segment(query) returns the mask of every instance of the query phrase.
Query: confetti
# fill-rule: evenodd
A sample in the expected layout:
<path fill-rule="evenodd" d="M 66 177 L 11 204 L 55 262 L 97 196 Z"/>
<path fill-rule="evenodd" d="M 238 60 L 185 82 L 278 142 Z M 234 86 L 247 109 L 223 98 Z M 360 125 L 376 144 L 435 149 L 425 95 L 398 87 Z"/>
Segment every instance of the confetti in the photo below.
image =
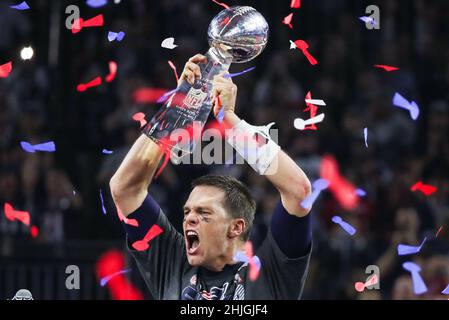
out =
<path fill-rule="evenodd" d="M 326 190 L 329 186 L 329 181 L 324 179 L 318 179 L 312 184 L 313 188 L 313 192 L 301 202 L 301 206 L 306 209 L 311 209 L 314 203 L 317 199 L 321 192 L 321 191 Z"/>
<path fill-rule="evenodd" d="M 288 26 L 289 26 L 290 29 L 293 29 L 291 22 L 293 17 L 293 13 L 291 13 L 283 19 L 282 23 Z"/>
<path fill-rule="evenodd" d="M 32 145 L 30 143 L 23 141 L 21 142 L 21 146 L 25 152 L 34 153 L 37 151 L 46 152 L 54 152 L 56 151 L 56 147 L 54 142 L 52 141 L 40 144 Z"/>
<path fill-rule="evenodd" d="M 323 121 L 325 117 L 325 115 L 324 113 L 314 117 L 307 120 L 304 120 L 300 118 L 296 118 L 294 121 L 294 127 L 299 130 L 305 130 L 306 126 L 319 123 Z"/>
<path fill-rule="evenodd" d="M 312 100 L 313 100 L 311 92 L 309 91 L 306 96 L 305 99 L 306 105 L 307 107 L 303 110 L 306 111 L 310 111 L 310 118 L 312 118 L 316 116 L 318 109 L 318 107 L 313 104 L 306 102 Z M 318 129 L 315 124 L 310 124 L 312 125 L 305 126 L 304 130 L 318 130 Z"/>
<path fill-rule="evenodd" d="M 326 106 L 326 104 L 323 100 L 317 99 L 305 99 L 306 104 L 310 104 L 322 106 Z"/>
<path fill-rule="evenodd" d="M 408 110 L 412 119 L 415 120 L 419 117 L 420 110 L 418 105 L 417 105 L 415 101 L 412 101 L 411 103 L 398 93 L 395 93 L 394 97 L 393 98 L 393 105 Z"/>
<path fill-rule="evenodd" d="M 145 119 L 145 114 L 141 112 L 139 112 L 135 114 L 132 117 L 133 120 L 140 122 L 140 125 L 142 129 L 147 123 L 147 121 Z"/>
<path fill-rule="evenodd" d="M 447 295 L 449 295 L 449 285 L 440 293 Z"/>
<path fill-rule="evenodd" d="M 250 68 L 249 68 L 241 72 L 236 73 L 226 74 L 225 73 L 224 78 L 229 78 L 227 79 L 239 76 L 251 71 L 255 69 L 257 67 L 252 67 Z"/>
<path fill-rule="evenodd" d="M 110 275 L 104 277 L 100 280 L 100 284 L 102 288 L 103 287 L 113 278 L 119 275 L 127 273 L 131 271 L 132 269 L 130 268 L 128 269 L 121 270 Z"/>
<path fill-rule="evenodd" d="M 255 281 L 258 277 L 260 272 L 261 265 L 260 258 L 256 256 L 253 256 L 253 246 L 251 242 L 252 241 L 249 241 L 245 243 L 245 251 L 237 251 L 236 255 L 234 256 L 234 260 L 246 263 L 250 264 L 249 265 L 249 277 L 251 281 Z"/>
<path fill-rule="evenodd" d="M 397 248 L 398 254 L 399 255 L 409 255 L 419 253 L 427 238 L 425 237 L 422 243 L 418 246 L 414 246 L 399 244 Z"/>
<path fill-rule="evenodd" d="M 138 251 L 143 251 L 147 250 L 150 246 L 149 242 L 154 238 L 159 235 L 163 233 L 163 230 L 157 225 L 153 225 L 142 240 L 135 241 L 132 245 L 133 248 Z"/>
<path fill-rule="evenodd" d="M 223 106 L 217 116 L 217 120 L 221 123 L 222 123 L 224 118 L 224 113 L 225 109 Z"/>
<path fill-rule="evenodd" d="M 0 78 L 7 78 L 12 71 L 12 62 L 8 62 L 8 63 L 1 65 L 0 66 Z"/>
<path fill-rule="evenodd" d="M 169 38 L 164 39 L 161 44 L 161 47 L 164 48 L 169 49 L 173 49 L 177 47 L 179 45 L 174 44 L 174 39 L 173 37 L 169 37 Z"/>
<path fill-rule="evenodd" d="M 164 152 L 164 160 L 158 171 L 155 176 L 155 180 L 156 179 L 160 176 L 167 165 L 170 159 L 171 155 L 170 149 L 168 148 L 166 148 Z M 164 145 L 167 146 L 167 144 Z"/>
<path fill-rule="evenodd" d="M 309 45 L 306 41 L 302 40 L 297 40 L 294 42 L 297 48 L 302 51 L 305 56 L 308 60 L 311 65 L 317 65 L 318 63 L 318 61 L 308 52 Z"/>
<path fill-rule="evenodd" d="M 355 283 L 355 287 L 356 291 L 361 293 L 362 292 L 366 289 L 365 288 L 375 285 L 377 282 L 378 284 L 378 277 L 375 273 L 373 276 L 368 279 L 365 283 L 361 282 L 357 282 Z"/>
<path fill-rule="evenodd" d="M 436 239 L 441 231 L 442 231 L 443 227 L 442 225 L 438 230 L 435 236 Z"/>
<path fill-rule="evenodd" d="M 175 89 L 174 89 L 163 94 L 156 102 L 159 103 L 164 103 L 167 99 L 178 91 L 178 88 L 177 88 Z"/>
<path fill-rule="evenodd" d="M 295 43 L 293 41 L 289 40 L 290 42 L 290 50 L 295 49 L 297 49 L 297 47 Z"/>
<path fill-rule="evenodd" d="M 102 80 L 101 77 L 98 77 L 94 79 L 86 84 L 79 84 L 77 87 L 77 91 L 79 92 L 83 92 L 90 88 L 98 86 L 102 84 Z"/>
<path fill-rule="evenodd" d="M 119 217 L 120 221 L 122 221 L 126 224 L 136 227 L 140 226 L 139 225 L 138 221 L 135 219 L 129 219 L 125 217 L 124 217 L 119 208 L 117 208 L 117 213 Z"/>
<path fill-rule="evenodd" d="M 108 41 L 110 42 L 117 41 L 121 42 L 124 38 L 125 36 L 125 32 L 121 31 L 117 33 L 115 32 L 109 31 L 108 34 Z"/>
<path fill-rule="evenodd" d="M 291 0 L 291 5 L 289 6 L 293 9 L 296 9 L 301 7 L 301 0 Z"/>
<path fill-rule="evenodd" d="M 171 68 L 173 69 L 176 79 L 177 83 L 179 80 L 179 79 L 176 67 L 173 62 L 169 60 L 168 63 L 170 67 Z"/>
<path fill-rule="evenodd" d="M 368 134 L 368 128 L 364 128 L 364 139 L 366 148 L 368 148 L 368 142 L 367 144 Z"/>
<path fill-rule="evenodd" d="M 104 154 L 111 154 L 114 152 L 106 149 L 103 149 L 102 152 Z"/>
<path fill-rule="evenodd" d="M 100 27 L 104 25 L 104 19 L 102 14 L 100 14 L 88 20 L 84 20 L 81 18 L 75 20 L 74 23 L 72 27 L 72 34 L 76 34 L 80 32 L 83 28 L 90 27 Z"/>
<path fill-rule="evenodd" d="M 87 6 L 91 7 L 92 8 L 99 8 L 106 5 L 108 2 L 108 0 L 87 0 L 86 2 Z"/>
<path fill-rule="evenodd" d="M 215 0 L 212 0 L 213 2 L 218 4 L 219 5 L 225 8 L 225 9 L 229 9 L 229 6 L 227 4 L 219 2 Z"/>
<path fill-rule="evenodd" d="M 39 230 L 38 229 L 36 226 L 32 226 L 30 230 L 30 233 L 33 238 L 37 238 L 38 234 L 39 234 Z"/>
<path fill-rule="evenodd" d="M 10 221 L 14 221 L 17 220 L 28 226 L 30 225 L 30 216 L 29 212 L 23 211 L 19 211 L 15 210 L 11 204 L 5 202 L 4 207 L 4 214 L 6 218 Z"/>
<path fill-rule="evenodd" d="M 406 262 L 402 264 L 403 268 L 411 273 L 413 285 L 414 293 L 417 295 L 423 294 L 423 293 L 427 292 L 427 287 L 422 278 L 419 272 L 421 271 L 421 267 L 415 263 L 411 262 Z"/>
<path fill-rule="evenodd" d="M 108 214 L 107 213 L 105 208 L 104 203 L 102 192 L 101 188 L 100 190 L 100 197 L 102 209 L 104 215 Z"/>
<path fill-rule="evenodd" d="M 416 190 L 420 191 L 427 196 L 429 196 L 437 191 L 437 188 L 433 186 L 424 184 L 420 181 L 411 187 L 411 191 L 415 192 Z"/>
<path fill-rule="evenodd" d="M 215 98 L 217 107 L 220 109 L 219 113 L 217 115 L 217 121 L 218 119 L 219 123 L 222 123 L 224 118 L 224 111 L 225 109 L 223 105 L 222 107 L 221 101 L 219 97 L 220 96 L 216 96 Z"/>
<path fill-rule="evenodd" d="M 400 69 L 397 67 L 385 65 L 374 65 L 374 67 L 379 68 L 381 68 L 388 72 L 396 71 Z"/>
<path fill-rule="evenodd" d="M 95 267 L 96 275 L 99 279 L 104 279 L 103 282 L 110 292 L 112 300 L 143 300 L 144 298 L 142 293 L 137 289 L 136 289 L 132 283 L 128 281 L 121 271 L 125 271 L 125 258 L 123 252 L 116 250 L 111 250 L 104 253 L 98 260 Z"/>
<path fill-rule="evenodd" d="M 26 10 L 30 9 L 30 8 L 26 1 L 23 1 L 23 2 L 17 5 L 14 5 L 10 6 L 10 8 L 18 10 Z"/>
<path fill-rule="evenodd" d="M 356 229 L 348 223 L 342 220 L 342 218 L 338 216 L 334 216 L 333 218 L 332 216 L 332 222 L 333 222 L 340 225 L 346 232 L 352 236 L 353 235 L 356 233 Z"/>
<path fill-rule="evenodd" d="M 177 89 L 167 92 L 167 89 L 151 88 L 142 87 L 137 89 L 132 93 L 132 97 L 134 102 L 139 104 L 152 103 L 160 103 L 166 101 L 171 94 L 177 91 Z"/>
<path fill-rule="evenodd" d="M 40 144 L 38 144 L 34 145 L 34 149 L 37 151 L 48 152 L 54 152 L 56 151 L 56 147 L 54 142 L 52 141 L 44 143 Z"/>
<path fill-rule="evenodd" d="M 376 21 L 371 17 L 361 16 L 363 17 L 359 17 L 360 20 L 366 23 L 370 23 L 373 27 L 374 26 L 376 25 Z"/>
<path fill-rule="evenodd" d="M 355 191 L 355 187 L 348 181 L 343 177 L 340 174 L 337 162 L 334 157 L 327 155 L 322 158 L 320 169 L 320 176 L 324 179 L 329 180 L 330 184 L 330 188 L 329 188 L 333 195 L 342 207 L 346 210 L 351 210 L 355 208 L 358 204 L 359 199 Z"/>
<path fill-rule="evenodd" d="M 118 67 L 117 63 L 113 61 L 110 61 L 109 64 L 109 68 L 110 72 L 106 77 L 105 81 L 109 83 L 112 82 L 115 78 L 117 73 Z"/>

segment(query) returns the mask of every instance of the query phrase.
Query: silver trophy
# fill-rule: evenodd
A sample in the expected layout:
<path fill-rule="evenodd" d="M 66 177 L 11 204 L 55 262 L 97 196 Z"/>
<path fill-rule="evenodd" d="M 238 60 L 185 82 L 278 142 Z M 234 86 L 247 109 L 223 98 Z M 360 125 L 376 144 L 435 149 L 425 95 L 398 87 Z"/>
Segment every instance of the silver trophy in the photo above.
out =
<path fill-rule="evenodd" d="M 210 48 L 206 54 L 207 63 L 200 64 L 201 73 L 202 77 L 192 85 L 185 81 L 180 84 L 144 129 L 144 133 L 158 143 L 171 150 L 172 159 L 179 159 L 187 154 L 193 153 L 195 146 L 200 138 L 202 129 L 207 120 L 213 105 L 212 88 L 212 83 L 214 76 L 229 70 L 231 63 L 241 63 L 250 61 L 259 55 L 267 45 L 269 28 L 267 23 L 263 16 L 253 8 L 248 6 L 235 6 L 220 12 L 210 23 L 208 31 L 208 40 Z"/>

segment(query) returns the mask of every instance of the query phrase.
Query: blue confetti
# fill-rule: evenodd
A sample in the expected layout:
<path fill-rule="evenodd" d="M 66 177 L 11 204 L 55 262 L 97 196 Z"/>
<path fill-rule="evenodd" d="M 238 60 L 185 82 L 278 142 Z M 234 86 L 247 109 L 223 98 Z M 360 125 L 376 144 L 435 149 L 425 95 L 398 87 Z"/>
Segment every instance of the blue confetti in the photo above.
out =
<path fill-rule="evenodd" d="M 10 6 L 10 8 L 18 10 L 26 10 L 30 9 L 29 5 L 25 2 L 27 1 L 23 1 L 23 2 L 17 5 L 14 5 Z"/>
<path fill-rule="evenodd" d="M 116 40 L 120 42 L 121 41 L 122 41 L 125 36 L 125 33 L 122 31 L 117 33 L 115 32 L 109 31 L 108 36 L 108 40 L 111 42 Z"/>
<path fill-rule="evenodd" d="M 107 213 L 104 205 L 104 202 L 101 189 L 100 190 L 100 197 L 102 208 L 103 214 L 107 215 L 105 214 Z"/>
<path fill-rule="evenodd" d="M 242 75 L 255 69 L 257 67 L 252 67 L 250 68 L 249 68 L 241 72 L 237 73 L 226 74 L 225 73 L 224 78 L 231 78 Z"/>
<path fill-rule="evenodd" d="M 106 5 L 108 2 L 108 0 L 87 0 L 86 3 L 89 7 L 94 8 L 99 8 Z"/>

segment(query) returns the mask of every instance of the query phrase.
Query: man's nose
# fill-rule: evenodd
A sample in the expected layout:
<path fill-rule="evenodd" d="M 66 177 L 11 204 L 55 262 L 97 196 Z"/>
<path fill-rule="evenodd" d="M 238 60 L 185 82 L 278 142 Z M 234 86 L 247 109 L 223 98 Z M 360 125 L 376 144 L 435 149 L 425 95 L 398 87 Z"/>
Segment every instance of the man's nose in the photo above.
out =
<path fill-rule="evenodd" d="M 196 213 L 192 212 L 191 212 L 187 215 L 186 220 L 186 222 L 187 224 L 196 225 L 199 221 L 198 215 Z"/>

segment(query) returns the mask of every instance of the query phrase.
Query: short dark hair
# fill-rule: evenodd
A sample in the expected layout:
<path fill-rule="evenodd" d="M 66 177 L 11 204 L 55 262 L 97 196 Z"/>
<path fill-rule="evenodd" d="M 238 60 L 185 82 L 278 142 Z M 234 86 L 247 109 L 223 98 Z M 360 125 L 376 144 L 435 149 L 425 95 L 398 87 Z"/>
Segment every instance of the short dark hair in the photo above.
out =
<path fill-rule="evenodd" d="M 256 201 L 253 199 L 249 190 L 244 184 L 232 176 L 212 175 L 206 175 L 196 179 L 191 183 L 192 189 L 198 186 L 212 186 L 221 190 L 225 193 L 225 197 L 223 205 L 228 214 L 233 218 L 244 218 L 246 225 L 246 230 L 241 234 L 241 239 L 246 242 L 249 238 L 251 229 L 253 224 L 256 207 Z"/>

